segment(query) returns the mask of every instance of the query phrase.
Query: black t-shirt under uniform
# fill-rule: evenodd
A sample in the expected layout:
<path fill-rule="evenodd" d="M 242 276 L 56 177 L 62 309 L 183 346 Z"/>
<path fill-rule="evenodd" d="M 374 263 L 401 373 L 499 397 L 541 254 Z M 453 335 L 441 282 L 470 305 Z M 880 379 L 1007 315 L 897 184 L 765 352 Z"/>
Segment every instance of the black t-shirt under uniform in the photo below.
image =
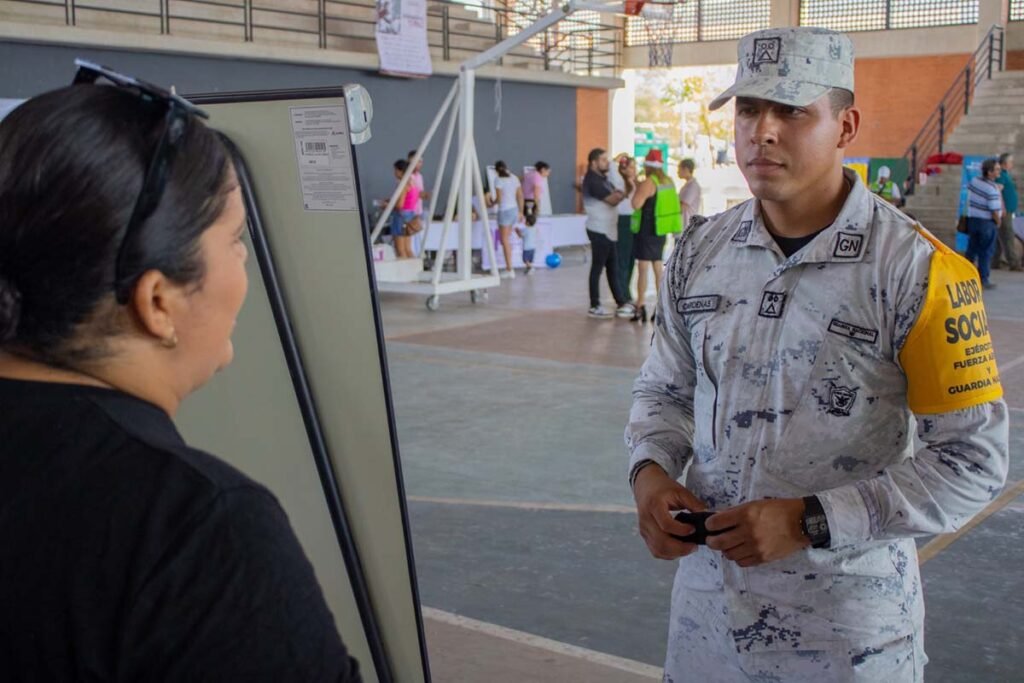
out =
<path fill-rule="evenodd" d="M 0 681 L 360 681 L 357 665 L 344 648 L 312 570 L 278 501 L 265 489 L 218 459 L 187 446 L 166 414 L 153 405 L 115 391 L 91 387 L 0 379 Z"/>

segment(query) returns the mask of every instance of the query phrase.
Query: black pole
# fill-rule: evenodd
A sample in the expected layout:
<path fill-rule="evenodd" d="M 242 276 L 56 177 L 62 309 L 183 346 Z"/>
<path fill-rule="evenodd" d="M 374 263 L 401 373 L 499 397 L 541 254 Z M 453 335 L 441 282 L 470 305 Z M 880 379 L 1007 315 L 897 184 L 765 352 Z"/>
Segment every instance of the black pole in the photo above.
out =
<path fill-rule="evenodd" d="M 969 63 L 965 70 L 965 91 L 964 95 L 965 99 L 964 106 L 964 115 L 968 114 L 969 112 L 971 89 L 971 67 Z"/>
<path fill-rule="evenodd" d="M 449 6 L 445 5 L 442 9 L 442 43 L 443 57 L 444 61 L 450 61 L 450 37 L 449 33 L 450 29 L 450 15 Z"/>
<path fill-rule="evenodd" d="M 318 0 L 318 20 L 319 46 L 322 50 L 327 47 L 326 7 L 325 4 L 325 0 Z"/>
<path fill-rule="evenodd" d="M 987 78 L 991 79 L 992 77 L 993 47 L 994 47 L 994 31 L 990 30 L 988 37 L 989 48 L 988 53 Z"/>
<path fill-rule="evenodd" d="M 999 36 L 999 50 L 998 54 L 999 60 L 999 72 L 1003 71 L 1005 67 L 1004 63 L 1005 47 L 1005 30 L 1000 27 Z"/>
<path fill-rule="evenodd" d="M 912 146 L 911 153 L 911 178 L 910 193 L 913 193 L 915 189 L 918 175 L 917 166 L 917 148 L 916 144 Z"/>
<path fill-rule="evenodd" d="M 938 153 L 943 153 L 944 132 L 945 120 L 945 102 L 939 105 L 939 118 L 938 141 Z"/>

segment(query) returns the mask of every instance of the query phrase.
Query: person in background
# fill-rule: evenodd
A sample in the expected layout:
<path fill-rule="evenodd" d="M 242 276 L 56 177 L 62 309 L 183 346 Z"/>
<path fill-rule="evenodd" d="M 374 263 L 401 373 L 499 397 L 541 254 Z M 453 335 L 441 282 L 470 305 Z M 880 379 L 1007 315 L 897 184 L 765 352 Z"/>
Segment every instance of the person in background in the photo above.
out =
<path fill-rule="evenodd" d="M 544 173 L 538 178 L 537 189 L 539 196 L 537 203 L 538 210 L 537 212 L 538 216 L 549 216 L 553 215 L 553 208 L 549 184 L 551 171 L 550 167 L 547 167 Z"/>
<path fill-rule="evenodd" d="M 417 192 L 413 186 L 411 179 L 396 203 L 391 216 L 391 228 L 396 256 L 398 259 L 415 258 L 411 245 L 411 235 L 419 230 L 410 231 L 410 226 L 414 226 L 421 220 L 419 215 L 416 211 L 416 206 L 418 199 Z M 402 158 L 394 162 L 394 176 L 400 182 L 408 167 L 408 162 Z"/>
<path fill-rule="evenodd" d="M 342 642 L 314 572 L 277 498 L 267 489 L 218 458 L 187 445 L 172 421 L 182 403 L 233 360 L 232 334 L 247 291 L 246 207 L 230 153 L 190 103 L 155 86 L 102 85 L 101 77 L 121 84 L 129 78 L 83 65 L 73 85 L 29 99 L 0 122 L 0 436 L 0 678 L 6 681 L 361 681 L 358 666 Z"/>
<path fill-rule="evenodd" d="M 999 158 L 999 163 L 1002 170 L 996 182 L 1000 186 L 1004 206 L 991 267 L 997 269 L 1005 262 L 1013 272 L 1022 270 L 1021 254 L 1017 247 L 1013 224 L 1018 208 L 1018 197 L 1015 179 L 1010 173 L 1014 167 L 1014 159 L 1011 153 L 1002 153 Z"/>
<path fill-rule="evenodd" d="M 701 215 L 703 211 L 702 196 L 702 188 L 695 177 L 695 161 L 691 158 L 685 158 L 679 162 L 677 171 L 678 177 L 685 183 L 679 192 L 680 206 L 683 218 L 682 223 L 684 229 L 689 223 L 691 218 L 696 215 Z"/>
<path fill-rule="evenodd" d="M 590 307 L 587 316 L 603 319 L 609 319 L 615 316 L 631 318 L 636 310 L 629 300 L 628 295 L 620 289 L 620 280 L 617 273 L 615 242 L 617 238 L 617 206 L 625 197 L 625 193 L 614 188 L 608 177 L 610 165 L 606 150 L 594 147 L 588 154 L 588 169 L 581 183 L 586 220 L 586 230 L 592 249 L 592 260 L 589 278 Z M 606 272 L 608 284 L 617 306 L 615 313 L 610 312 L 601 305 L 600 294 L 600 279 L 602 271 Z"/>
<path fill-rule="evenodd" d="M 878 170 L 876 181 L 869 186 L 869 190 L 894 206 L 899 206 L 902 201 L 902 196 L 899 187 L 891 179 L 891 169 L 887 166 L 882 165 Z"/>
<path fill-rule="evenodd" d="M 425 214 L 424 200 L 428 200 L 431 197 L 429 191 L 425 190 L 425 182 L 422 175 L 422 170 L 425 160 L 421 157 L 417 162 L 410 180 L 411 187 L 415 188 L 416 203 L 415 210 L 425 223 L 430 221 L 432 217 Z M 416 154 L 417 150 L 410 150 L 407 156 L 407 162 L 411 163 Z"/>
<path fill-rule="evenodd" d="M 627 298 L 631 298 L 630 287 L 634 268 L 633 235 L 631 228 L 631 219 L 633 212 L 631 201 L 636 189 L 636 166 L 635 159 L 626 153 L 621 153 L 615 158 L 616 163 L 610 166 L 609 179 L 614 187 L 625 195 L 616 207 L 618 215 L 617 224 L 616 259 L 620 290 Z"/>
<path fill-rule="evenodd" d="M 527 173 L 524 179 L 522 190 L 524 201 L 524 219 L 525 223 L 521 228 L 517 228 L 517 232 L 523 241 L 523 259 L 525 267 L 525 274 L 529 275 L 532 271 L 535 252 L 537 231 L 536 224 L 541 202 L 547 186 L 544 181 L 550 173 L 550 165 L 543 161 L 538 161 L 534 166 L 533 172 Z"/>
<path fill-rule="evenodd" d="M 510 172 L 505 162 L 500 160 L 495 163 L 497 178 L 495 183 L 498 218 L 497 218 L 500 242 L 502 247 L 506 265 L 506 269 L 502 274 L 502 278 L 511 279 L 516 278 L 512 260 L 511 235 L 513 229 L 523 221 L 524 201 L 521 184 L 517 176 Z"/>
<path fill-rule="evenodd" d="M 679 234 L 682 230 L 682 222 L 680 202 L 673 182 L 664 171 L 664 162 L 660 149 L 650 149 L 644 160 L 645 178 L 639 184 L 631 201 L 634 212 L 631 221 L 631 229 L 634 235 L 634 253 L 637 263 L 638 280 L 637 291 L 637 308 L 633 320 L 647 321 L 647 313 L 645 304 L 648 280 L 648 271 L 653 271 L 656 292 L 660 291 L 662 276 L 662 262 L 667 234 Z"/>
<path fill-rule="evenodd" d="M 998 230 L 1002 220 L 1003 208 L 1002 195 L 996 181 L 1002 171 L 997 159 L 991 158 L 983 161 L 981 169 L 982 175 L 974 178 L 969 182 L 967 196 L 968 202 L 967 223 L 969 240 L 965 258 L 977 265 L 983 289 L 995 289 L 995 284 L 990 282 L 990 268 L 997 239 Z"/>
<path fill-rule="evenodd" d="M 536 218 L 540 215 L 541 201 L 546 189 L 545 179 L 550 175 L 550 165 L 543 161 L 538 161 L 534 166 L 532 171 L 528 172 L 523 181 L 524 211 L 524 218 L 527 224 L 533 226 L 536 222 Z"/>

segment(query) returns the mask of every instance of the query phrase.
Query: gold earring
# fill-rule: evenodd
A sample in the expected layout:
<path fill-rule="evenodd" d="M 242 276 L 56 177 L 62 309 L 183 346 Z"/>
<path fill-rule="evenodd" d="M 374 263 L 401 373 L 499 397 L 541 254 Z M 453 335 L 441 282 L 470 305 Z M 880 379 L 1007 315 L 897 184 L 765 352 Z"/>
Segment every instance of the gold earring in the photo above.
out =
<path fill-rule="evenodd" d="M 161 339 L 161 344 L 164 348 L 169 349 L 174 349 L 178 344 L 178 339 L 176 333 L 172 332 L 171 336 L 166 338 Z"/>

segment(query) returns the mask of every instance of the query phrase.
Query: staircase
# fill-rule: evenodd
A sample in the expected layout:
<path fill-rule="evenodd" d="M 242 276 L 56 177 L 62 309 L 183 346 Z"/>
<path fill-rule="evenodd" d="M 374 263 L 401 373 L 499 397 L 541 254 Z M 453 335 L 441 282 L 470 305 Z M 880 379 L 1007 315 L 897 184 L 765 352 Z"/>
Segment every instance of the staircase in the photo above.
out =
<path fill-rule="evenodd" d="M 994 157 L 1004 152 L 1014 153 L 1024 169 L 1024 71 L 1005 71 L 993 74 L 992 78 L 979 85 L 968 114 L 964 116 L 944 145 L 945 150 L 958 152 L 964 155 L 985 155 Z M 961 167 L 957 165 L 944 165 L 942 174 L 929 177 L 926 185 L 919 185 L 907 201 L 904 211 L 911 214 L 942 241 L 951 246 L 955 244 L 961 182 Z"/>

